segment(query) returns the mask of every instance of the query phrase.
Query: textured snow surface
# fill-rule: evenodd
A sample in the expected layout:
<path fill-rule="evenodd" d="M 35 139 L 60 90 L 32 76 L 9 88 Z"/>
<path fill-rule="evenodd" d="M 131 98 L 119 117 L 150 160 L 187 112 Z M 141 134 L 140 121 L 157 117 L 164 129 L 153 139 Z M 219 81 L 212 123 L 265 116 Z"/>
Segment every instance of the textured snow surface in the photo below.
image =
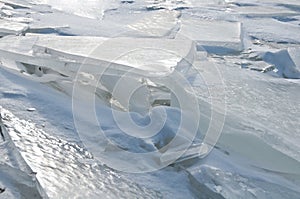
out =
<path fill-rule="evenodd" d="M 88 0 L 0 0 L 0 158 L 0 198 L 229 198 L 275 198 L 298 199 L 300 194 L 300 81 L 300 1 L 295 0 Z M 208 155 L 210 139 L 203 144 L 206 132 L 221 127 L 222 133 L 212 151 Z M 158 170 L 153 169 L 162 165 L 171 156 L 183 150 L 185 143 L 192 143 L 189 150 L 175 163 Z M 117 171 L 131 167 L 148 168 L 153 172 L 136 174 Z M 138 156 L 154 151 L 159 152 L 145 160 Z M 176 132 L 184 119 L 187 115 L 188 121 L 180 132 Z M 132 159 L 121 151 L 127 151 L 138 155 Z M 150 124 L 157 130 L 156 134 L 146 129 Z M 100 124 L 93 123 L 93 115 L 98 117 Z M 94 134 L 100 128 L 105 136 Z M 98 157 L 97 149 L 103 152 L 104 156 Z M 176 137 L 176 142 L 169 146 L 170 141 Z M 96 113 L 88 112 L 92 105 Z M 192 128 L 198 125 L 195 136 Z M 116 116 L 123 119 L 116 122 Z M 179 110 L 184 106 L 188 111 Z M 118 165 L 110 166 L 111 161 Z M 218 118 L 211 124 L 212 118 Z M 171 149 L 171 154 L 164 153 Z"/>

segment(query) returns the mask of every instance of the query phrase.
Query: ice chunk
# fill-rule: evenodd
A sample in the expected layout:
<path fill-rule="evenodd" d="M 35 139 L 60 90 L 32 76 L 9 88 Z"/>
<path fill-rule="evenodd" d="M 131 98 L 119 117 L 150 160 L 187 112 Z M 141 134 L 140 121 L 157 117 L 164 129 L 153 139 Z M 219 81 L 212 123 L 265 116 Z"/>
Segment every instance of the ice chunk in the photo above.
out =
<path fill-rule="evenodd" d="M 19 34 L 26 30 L 28 27 L 28 25 L 21 23 L 14 22 L 2 19 L 0 19 L 0 36 L 3 36 L 11 34 Z"/>
<path fill-rule="evenodd" d="M 198 46 L 204 46 L 207 51 L 213 53 L 223 53 L 240 51 L 243 49 L 242 36 L 242 24 L 239 22 L 215 21 L 216 20 L 204 20 L 196 18 L 191 18 L 193 17 L 187 18 L 186 17 L 182 19 L 182 26 L 179 32 L 179 37 L 184 36 L 189 38 L 192 40 L 196 41 Z"/>
<path fill-rule="evenodd" d="M 299 79 L 300 77 L 300 61 L 299 56 L 300 52 L 300 48 L 290 48 L 287 50 L 282 50 L 274 53 L 268 52 L 264 54 L 263 55 L 263 60 L 274 65 L 276 68 L 276 73 L 280 76 L 287 78 Z"/>

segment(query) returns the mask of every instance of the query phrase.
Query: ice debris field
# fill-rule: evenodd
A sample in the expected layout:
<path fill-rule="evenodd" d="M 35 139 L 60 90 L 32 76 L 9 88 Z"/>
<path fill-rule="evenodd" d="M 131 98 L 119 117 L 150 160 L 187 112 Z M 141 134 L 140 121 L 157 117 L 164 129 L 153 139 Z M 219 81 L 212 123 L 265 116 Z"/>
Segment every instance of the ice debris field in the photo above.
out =
<path fill-rule="evenodd" d="M 300 199 L 300 191 L 300 0 L 101 0 L 0 0 L 0 198 L 171 198 L 207 198 L 220 199 L 257 198 Z"/>

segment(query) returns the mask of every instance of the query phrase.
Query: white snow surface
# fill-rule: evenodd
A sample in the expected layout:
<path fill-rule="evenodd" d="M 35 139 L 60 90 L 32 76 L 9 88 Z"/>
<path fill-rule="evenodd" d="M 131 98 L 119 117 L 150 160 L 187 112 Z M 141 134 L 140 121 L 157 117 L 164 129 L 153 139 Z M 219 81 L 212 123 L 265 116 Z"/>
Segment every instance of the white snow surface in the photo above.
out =
<path fill-rule="evenodd" d="M 245 198 L 275 198 L 298 199 L 300 194 L 300 81 L 300 2 L 296 0 L 144 0 L 65 0 L 0 0 L 0 126 L 0 198 Z M 163 158 L 152 156 L 148 159 L 130 159 L 120 153 L 120 149 L 138 154 L 148 153 L 156 150 L 163 154 L 170 141 L 177 135 L 182 119 L 186 114 L 189 119 L 175 143 L 174 153 L 181 151 L 185 143 L 193 143 L 190 150 L 175 163 L 154 171 L 136 174 L 118 171 L 117 167 L 127 169 L 133 161 L 138 168 L 149 168 L 162 165 Z M 198 153 L 199 147 L 212 142 L 202 144 L 206 131 L 220 126 L 222 134 L 209 154 Z M 171 88 L 184 97 L 187 112 L 180 110 L 179 99 L 172 93 Z M 95 114 L 102 123 L 95 125 L 88 109 L 94 101 Z M 100 127 L 111 144 L 108 144 L 93 132 Z M 158 132 L 154 135 L 145 129 L 150 123 Z M 104 150 L 104 156 L 97 157 L 97 149 Z M 76 100 L 81 100 L 76 110 L 72 106 Z M 108 162 L 117 161 L 116 168 L 111 167 Z M 210 124 L 212 116 L 219 119 L 216 123 Z M 196 135 L 192 134 L 194 125 L 198 125 Z M 200 121 L 197 120 L 197 111 L 200 106 Z M 115 114 L 125 120 L 115 121 Z M 131 120 L 125 118 L 128 112 Z M 224 124 L 221 117 L 225 116 Z M 222 106 L 224 100 L 226 107 Z"/>

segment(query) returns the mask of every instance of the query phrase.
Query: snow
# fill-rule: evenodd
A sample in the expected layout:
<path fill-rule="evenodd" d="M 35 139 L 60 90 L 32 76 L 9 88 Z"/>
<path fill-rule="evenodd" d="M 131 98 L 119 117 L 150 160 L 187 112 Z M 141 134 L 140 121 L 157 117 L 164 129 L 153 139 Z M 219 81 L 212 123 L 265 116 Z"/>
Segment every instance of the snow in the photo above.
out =
<path fill-rule="evenodd" d="M 176 198 L 299 198 L 300 176 L 299 88 L 300 70 L 299 0 L 203 0 L 154 0 L 113 1 L 95 0 L 83 1 L 75 0 L 64 1 L 52 0 L 0 0 L 0 112 L 1 116 L 0 157 L 0 188 L 5 190 L 0 194 L 1 198 Z"/>

